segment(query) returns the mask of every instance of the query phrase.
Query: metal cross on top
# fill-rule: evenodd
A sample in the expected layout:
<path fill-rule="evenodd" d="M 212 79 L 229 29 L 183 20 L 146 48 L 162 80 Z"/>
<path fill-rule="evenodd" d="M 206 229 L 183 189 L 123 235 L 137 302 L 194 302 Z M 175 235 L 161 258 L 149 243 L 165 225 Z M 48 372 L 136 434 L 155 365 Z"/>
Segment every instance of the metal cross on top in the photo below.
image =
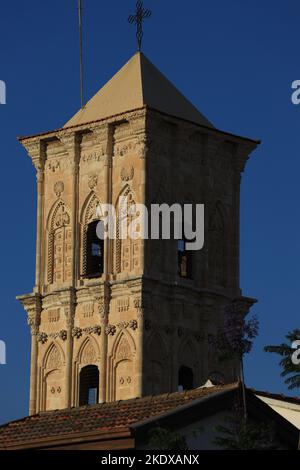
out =
<path fill-rule="evenodd" d="M 128 21 L 131 24 L 135 24 L 137 27 L 137 31 L 136 35 L 138 43 L 138 51 L 141 51 L 143 34 L 143 20 L 150 17 L 152 13 L 151 11 L 143 8 L 143 1 L 137 1 L 136 6 L 136 14 L 134 15 L 129 16 Z"/>

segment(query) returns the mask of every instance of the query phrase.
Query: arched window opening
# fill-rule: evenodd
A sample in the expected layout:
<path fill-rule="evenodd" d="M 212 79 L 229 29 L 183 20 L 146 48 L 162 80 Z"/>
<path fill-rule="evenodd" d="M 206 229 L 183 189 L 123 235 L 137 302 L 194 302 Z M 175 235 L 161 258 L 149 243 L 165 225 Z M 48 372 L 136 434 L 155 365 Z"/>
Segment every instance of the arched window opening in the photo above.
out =
<path fill-rule="evenodd" d="M 87 229 L 86 244 L 86 270 L 85 277 L 92 278 L 101 277 L 103 273 L 104 261 L 104 240 L 98 237 L 97 232 L 99 233 L 99 228 L 97 229 L 98 224 L 102 224 L 103 227 L 103 221 L 94 221 L 89 224 Z"/>
<path fill-rule="evenodd" d="M 79 406 L 89 405 L 93 405 L 98 403 L 99 393 L 99 371 L 97 366 L 93 365 L 90 365 L 83 368 L 80 373 L 80 377 L 79 400 Z"/>
<path fill-rule="evenodd" d="M 179 370 L 178 377 L 178 390 L 180 391 L 189 390 L 193 389 L 194 383 L 194 376 L 193 372 L 191 368 L 185 366 L 181 366 Z"/>
<path fill-rule="evenodd" d="M 187 241 L 184 237 L 183 239 L 177 241 L 178 264 L 178 272 L 179 276 L 183 278 L 192 279 L 192 251 L 188 250 L 187 251 L 186 243 L 187 245 Z"/>

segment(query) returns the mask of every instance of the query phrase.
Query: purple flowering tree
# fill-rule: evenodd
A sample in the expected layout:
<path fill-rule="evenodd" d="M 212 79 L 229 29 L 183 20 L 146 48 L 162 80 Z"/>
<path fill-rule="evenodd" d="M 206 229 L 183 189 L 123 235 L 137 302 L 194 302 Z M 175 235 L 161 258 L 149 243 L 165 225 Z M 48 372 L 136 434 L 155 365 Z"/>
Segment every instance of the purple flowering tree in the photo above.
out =
<path fill-rule="evenodd" d="M 234 302 L 225 307 L 224 319 L 224 323 L 223 327 L 219 329 L 215 342 L 216 347 L 220 353 L 220 360 L 228 359 L 233 357 L 238 358 L 240 370 L 239 378 L 241 385 L 243 397 L 243 404 L 244 418 L 247 419 L 244 372 L 244 367 L 243 363 L 244 355 L 249 353 L 252 350 L 253 342 L 258 333 L 259 327 L 259 322 L 257 316 L 253 316 L 247 322 L 245 316 L 245 315 L 240 312 L 235 302 Z"/>

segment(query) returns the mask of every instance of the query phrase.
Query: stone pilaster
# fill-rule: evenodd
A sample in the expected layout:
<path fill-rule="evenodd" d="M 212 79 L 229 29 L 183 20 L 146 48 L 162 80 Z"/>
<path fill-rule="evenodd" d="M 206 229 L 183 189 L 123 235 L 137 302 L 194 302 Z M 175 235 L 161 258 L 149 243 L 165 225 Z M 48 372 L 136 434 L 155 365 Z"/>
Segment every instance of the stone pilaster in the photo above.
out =
<path fill-rule="evenodd" d="M 43 239 L 43 222 L 44 200 L 44 175 L 46 156 L 46 143 L 41 140 L 33 140 L 22 142 L 27 151 L 36 169 L 37 185 L 37 228 L 36 251 L 36 270 L 35 291 L 39 293 L 41 292 L 43 280 L 42 261 Z"/>
<path fill-rule="evenodd" d="M 79 210 L 78 206 L 79 190 L 79 173 L 80 151 L 80 134 L 75 132 L 67 132 L 59 134 L 59 138 L 64 145 L 71 159 L 72 189 L 72 258 L 72 286 L 75 287 L 77 282 L 78 264 L 79 262 L 77 254 L 78 250 L 78 241 L 79 237 L 78 228 L 78 214 Z"/>
<path fill-rule="evenodd" d="M 37 391 L 38 349 L 38 345 L 37 336 L 39 332 L 39 328 L 41 319 L 42 303 L 40 295 L 36 294 L 32 294 L 28 296 L 23 296 L 18 298 L 21 302 L 28 315 L 28 324 L 31 330 L 31 358 L 30 381 L 30 391 L 29 414 L 32 415 L 37 412 L 37 401 L 38 395 Z"/>
<path fill-rule="evenodd" d="M 136 333 L 137 358 L 136 369 L 136 384 L 137 382 L 136 390 L 138 398 L 143 396 L 144 383 L 144 379 L 145 371 L 143 370 L 144 356 L 144 333 L 146 310 L 146 305 L 141 296 L 134 298 L 134 306 L 136 310 L 137 316 L 137 321 L 138 323 Z"/>
<path fill-rule="evenodd" d="M 104 287 L 103 297 L 97 297 L 100 320 L 101 331 L 100 342 L 100 369 L 99 400 L 100 403 L 106 402 L 108 400 L 107 379 L 107 357 L 108 341 L 106 332 L 106 328 L 108 324 L 109 311 L 110 301 L 110 287 L 108 283 L 109 282 L 105 282 L 103 287 Z"/>
<path fill-rule="evenodd" d="M 65 319 L 66 325 L 67 336 L 66 343 L 66 354 L 65 377 L 65 407 L 68 408 L 75 405 L 73 398 L 72 381 L 73 352 L 73 344 L 74 340 L 72 335 L 72 331 L 74 326 L 75 313 L 76 309 L 76 294 L 75 290 L 71 289 L 68 293 L 68 298 L 62 299 L 62 306 L 64 310 Z"/>

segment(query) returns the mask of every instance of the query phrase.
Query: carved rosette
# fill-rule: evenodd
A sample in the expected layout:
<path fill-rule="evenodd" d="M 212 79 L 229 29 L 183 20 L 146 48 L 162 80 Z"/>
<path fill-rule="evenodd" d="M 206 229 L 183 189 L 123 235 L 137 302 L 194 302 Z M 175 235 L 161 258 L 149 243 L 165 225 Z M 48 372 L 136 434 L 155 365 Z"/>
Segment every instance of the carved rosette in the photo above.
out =
<path fill-rule="evenodd" d="M 112 325 L 107 325 L 107 328 L 106 326 L 105 331 L 106 335 L 110 336 L 114 336 L 116 333 L 116 326 Z"/>
<path fill-rule="evenodd" d="M 121 180 L 125 182 L 128 182 L 132 180 L 134 176 L 134 168 L 132 165 L 130 168 L 125 168 L 124 166 L 121 170 Z"/>
<path fill-rule="evenodd" d="M 78 339 L 81 338 L 82 334 L 82 329 L 78 327 L 74 327 L 72 331 L 72 335 L 73 337 Z"/>
<path fill-rule="evenodd" d="M 120 322 L 117 326 L 118 326 L 118 328 L 123 330 L 129 328 L 133 330 L 134 331 L 138 328 L 138 324 L 137 320 L 133 319 L 134 320 Z"/>
<path fill-rule="evenodd" d="M 46 344 L 48 340 L 48 335 L 46 333 L 42 332 L 37 334 L 37 341 L 43 344 Z"/>
<path fill-rule="evenodd" d="M 54 184 L 54 188 L 53 188 L 55 195 L 56 193 L 57 198 L 60 198 L 61 195 L 64 191 L 64 183 L 62 181 L 58 181 Z"/>
<path fill-rule="evenodd" d="M 94 334 L 98 336 L 100 336 L 102 331 L 102 329 L 100 325 L 95 325 L 95 326 L 83 328 L 78 327 L 74 327 L 72 331 L 72 336 L 75 338 L 80 339 L 83 335 L 84 334 L 89 335 Z"/>
<path fill-rule="evenodd" d="M 65 341 L 67 338 L 67 331 L 65 330 L 60 330 L 59 334 L 59 338 L 63 341 Z"/>

